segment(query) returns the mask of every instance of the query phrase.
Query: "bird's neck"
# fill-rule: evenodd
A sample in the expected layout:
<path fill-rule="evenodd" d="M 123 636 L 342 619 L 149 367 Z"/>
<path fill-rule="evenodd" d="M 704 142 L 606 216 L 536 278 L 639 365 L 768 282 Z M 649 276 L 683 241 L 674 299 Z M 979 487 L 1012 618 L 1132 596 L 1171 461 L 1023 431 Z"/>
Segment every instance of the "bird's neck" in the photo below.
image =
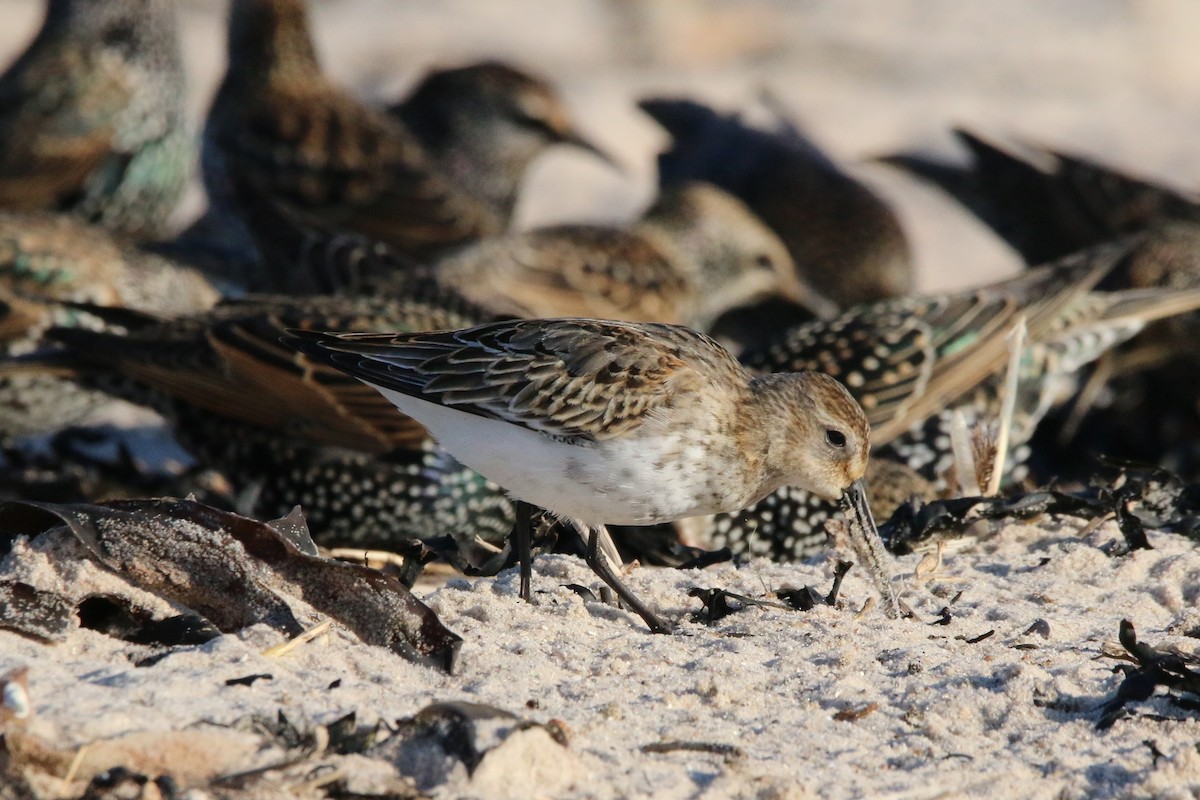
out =
<path fill-rule="evenodd" d="M 741 499 L 745 505 L 754 503 L 784 485 L 784 471 L 773 466 L 779 462 L 779 451 L 789 441 L 783 424 L 789 415 L 785 411 L 781 387 L 776 387 L 776 375 L 765 375 L 750 380 L 738 404 L 737 414 L 732 415 L 732 437 L 746 473 L 746 497 Z"/>
<path fill-rule="evenodd" d="M 738 261 L 742 257 L 713 224 L 707 224 L 704 217 L 678 213 L 655 206 L 650 209 L 637 226 L 638 232 L 653 241 L 691 288 L 691 311 L 687 323 L 701 329 L 707 329 L 715 319 L 730 308 L 765 294 L 774 288 L 775 280 L 766 270 L 748 271 L 738 269 Z"/>
<path fill-rule="evenodd" d="M 302 0 L 233 0 L 230 13 L 229 38 L 229 67 L 226 78 L 273 83 L 319 79 L 321 72 L 309 25 L 307 8 Z"/>
<path fill-rule="evenodd" d="M 421 142 L 426 152 L 440 171 L 471 196 L 496 213 L 507 222 L 515 207 L 526 169 L 547 145 L 534 134 L 490 121 L 484 116 L 473 113 L 468 109 L 440 109 L 424 107 L 409 107 L 407 103 L 397 111 L 405 125 Z"/>
<path fill-rule="evenodd" d="M 794 429 L 796 417 L 794 408 L 796 395 L 793 375 L 786 373 L 775 373 L 756 376 L 750 380 L 742 417 L 747 431 L 747 444 L 748 449 L 755 448 L 761 453 L 760 473 L 762 477 L 760 490 L 763 496 L 786 484 L 785 472 L 782 466 L 787 460 L 784 450 L 797 440 L 797 433 Z"/>

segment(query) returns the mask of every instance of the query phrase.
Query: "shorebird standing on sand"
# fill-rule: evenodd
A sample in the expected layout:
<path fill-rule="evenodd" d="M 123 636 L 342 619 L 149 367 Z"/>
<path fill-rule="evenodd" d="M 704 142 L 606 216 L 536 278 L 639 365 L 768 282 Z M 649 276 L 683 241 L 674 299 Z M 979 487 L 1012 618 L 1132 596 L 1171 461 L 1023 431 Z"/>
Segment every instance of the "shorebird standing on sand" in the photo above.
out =
<path fill-rule="evenodd" d="M 587 563 L 654 632 L 668 632 L 671 626 L 623 586 L 599 546 L 607 524 L 646 525 L 741 508 L 784 485 L 795 485 L 839 502 L 852 518 L 852 539 L 884 596 L 889 613 L 898 613 L 898 603 L 885 569 L 886 557 L 866 501 L 863 477 L 868 459 L 870 427 L 865 412 L 837 380 L 814 372 L 753 376 L 727 351 L 709 337 L 682 326 L 580 319 L 502 321 L 457 331 L 404 334 L 344 334 L 295 331 L 285 341 L 313 359 L 334 366 L 374 387 L 406 414 L 423 424 L 449 453 L 518 497 L 569 520 L 588 539 Z"/>

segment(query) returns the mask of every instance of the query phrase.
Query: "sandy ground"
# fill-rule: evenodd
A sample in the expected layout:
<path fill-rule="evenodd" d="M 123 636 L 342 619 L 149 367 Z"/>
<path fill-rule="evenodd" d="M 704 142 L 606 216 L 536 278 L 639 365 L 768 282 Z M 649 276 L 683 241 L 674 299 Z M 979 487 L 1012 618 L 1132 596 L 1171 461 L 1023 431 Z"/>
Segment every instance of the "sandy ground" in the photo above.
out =
<path fill-rule="evenodd" d="M 23 729 L 64 749 L 67 760 L 38 778 L 47 797 L 77 794 L 91 774 L 118 764 L 137 765 L 152 776 L 167 768 L 146 753 L 164 753 L 181 789 L 292 758 L 270 735 L 224 727 L 249 715 L 286 716 L 312 728 L 356 710 L 359 724 L 394 723 L 440 701 L 483 703 L 550 727 L 521 729 L 487 752 L 472 774 L 452 757 L 397 755 L 397 736 L 369 755 L 337 755 L 319 748 L 292 766 L 190 792 L 189 797 L 321 796 L 322 764 L 340 773 L 350 790 L 379 793 L 411 781 L 437 797 L 1200 797 L 1200 720 L 1159 694 L 1105 732 L 1095 725 L 1121 678 L 1101 649 L 1114 648 L 1120 619 L 1133 620 L 1143 641 L 1194 652 L 1200 619 L 1200 553 L 1180 537 L 1151 534 L 1154 550 L 1113 557 L 1105 549 L 1120 537 L 1110 525 L 1085 535 L 1050 522 L 1045 528 L 1011 527 L 947 557 L 939 574 L 906 594 L 921 618 L 890 622 L 877 611 L 856 615 L 871 590 L 854 571 L 844 586 L 845 607 L 800 612 L 755 608 L 708 626 L 686 620 L 675 637 L 651 636 L 627 613 L 580 600 L 561 583 L 597 584 L 582 563 L 559 556 L 538 561 L 536 605 L 517 601 L 515 577 L 451 581 L 425 598 L 464 642 L 458 671 L 450 677 L 362 643 L 340 628 L 282 658 L 262 656 L 282 635 L 261 625 L 174 653 L 149 667 L 132 666 L 144 651 L 90 630 L 78 630 L 64 643 L 49 646 L 0 630 L 0 671 L 28 665 L 33 716 Z M 1000 136 L 1016 134 L 1099 157 L 1186 188 L 1200 186 L 1194 134 L 1200 127 L 1200 60 L 1195 45 L 1200 6 L 1187 0 L 1063 0 L 981 4 L 936 0 L 926 2 L 535 0 L 333 0 L 315 3 L 316 37 L 330 74 L 370 98 L 396 97 L 426 66 L 488 56 L 511 58 L 558 80 L 585 128 L 627 166 L 623 175 L 572 153 L 553 153 L 534 168 L 518 223 L 627 218 L 650 197 L 659 132 L 632 105 L 640 95 L 687 93 L 732 110 L 768 86 L 792 107 L 814 137 L 894 201 L 915 244 L 921 285 L 927 287 L 971 284 L 1015 269 L 1015 256 L 942 196 L 864 160 L 875 154 L 919 146 L 948 150 L 953 123 Z M 757 596 L 787 585 L 829 586 L 833 558 L 796 567 L 762 563 L 692 572 L 638 570 L 630 580 L 639 593 L 677 619 L 699 608 L 686 589 L 716 586 Z M 192 107 L 198 121 L 223 66 L 223 2 L 181 0 Z M 37 23 L 40 2 L 0 0 L 0 61 L 18 51 Z M 71 578 L 106 592 L 130 591 L 119 578 L 87 562 L 70 561 Z M 52 580 L 36 546 L 29 546 L 0 569 Z M 678 741 L 710 743 L 715 751 L 641 749 Z M 224 682 L 257 672 L 273 676 L 243 687 Z M 918 556 L 900 559 L 896 572 L 912 577 Z M 196 213 L 202 200 L 193 194 L 179 220 Z M 949 604 L 951 624 L 927 626 Z M 1047 636 L 1024 631 L 1045 620 Z"/>
<path fill-rule="evenodd" d="M 649 635 L 635 616 L 577 596 L 562 585 L 597 583 L 581 562 L 564 556 L 538 560 L 534 605 L 519 601 L 513 571 L 488 580 L 452 579 L 425 599 L 464 643 L 455 675 L 408 663 L 384 649 L 366 645 L 341 628 L 280 658 L 261 654 L 284 638 L 261 624 L 137 667 L 152 650 L 81 629 L 53 648 L 0 630 L 0 669 L 27 664 L 34 717 L 11 740 L 54 742 L 60 760 L 26 771 L 44 797 L 72 796 L 92 774 L 119 763 L 152 776 L 165 769 L 191 797 L 322 797 L 310 781 L 341 778 L 343 789 L 367 794 L 398 789 L 398 773 L 435 797 L 889 797 L 1195 797 L 1200 790 L 1200 719 L 1162 695 L 1134 705 L 1109 730 L 1097 730 L 1102 706 L 1117 693 L 1117 630 L 1122 617 L 1134 622 L 1142 642 L 1194 651 L 1200 624 L 1200 552 L 1180 536 L 1151 534 L 1152 549 L 1119 556 L 1124 542 L 1112 524 L 1081 534 L 1077 523 L 1009 527 L 951 555 L 932 573 L 916 554 L 894 564 L 917 619 L 889 621 L 877 609 L 856 614 L 873 590 L 852 570 L 843 587 L 843 604 L 807 612 L 753 607 L 707 626 L 687 616 L 701 607 L 686 591 L 718 587 L 766 599 L 773 590 L 807 585 L 827 590 L 834 558 L 789 567 L 762 561 L 695 571 L 637 569 L 629 579 L 635 590 L 681 624 L 675 636 Z M 470 775 L 461 760 L 426 742 L 414 744 L 404 722 L 431 704 L 466 701 L 500 710 L 556 731 L 564 745 L 536 724 L 521 731 L 508 719 L 493 740 L 480 733 L 482 757 Z M 61 538 L 20 545 L 0 568 L 0 575 L 48 587 L 67 579 L 75 591 L 139 596 L 114 574 L 73 557 Z M 246 729 L 247 717 L 273 721 L 281 712 L 302 729 L 329 724 L 353 710 L 360 725 L 385 723 L 398 733 L 362 755 L 287 752 L 275 737 Z M 214 779 L 283 764 L 242 781 Z M 226 685 L 229 679 L 263 674 L 252 686 Z M 950 609 L 949 624 L 933 624 L 944 606 Z M 74 784 L 62 780 L 75 759 Z M 301 620 L 318 618 L 298 605 Z"/>

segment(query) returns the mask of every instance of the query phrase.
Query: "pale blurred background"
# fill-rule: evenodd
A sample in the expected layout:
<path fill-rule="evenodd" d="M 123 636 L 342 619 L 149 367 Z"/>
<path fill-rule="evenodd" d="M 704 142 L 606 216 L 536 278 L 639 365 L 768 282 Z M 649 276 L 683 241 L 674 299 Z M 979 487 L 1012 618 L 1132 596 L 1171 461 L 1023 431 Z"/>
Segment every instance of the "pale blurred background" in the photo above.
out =
<path fill-rule="evenodd" d="M 922 289 L 977 283 L 1017 269 L 1017 257 L 942 195 L 864 159 L 899 149 L 924 148 L 952 153 L 949 126 L 961 124 L 998 139 L 1012 135 L 1083 153 L 1184 189 L 1200 188 L 1200 146 L 1200 3 L 1193 0 L 1012 0 L 986 3 L 957 0 L 313 0 L 314 33 L 327 73 L 370 100 L 397 98 L 425 68 L 487 57 L 505 58 L 557 81 L 588 133 L 626 166 L 622 175 L 579 153 L 555 152 L 534 167 L 517 219 L 520 226 L 565 221 L 629 219 L 650 198 L 654 184 L 654 156 L 664 137 L 634 106 L 637 97 L 688 94 L 730 111 L 752 103 L 765 86 L 778 96 L 820 145 L 881 191 L 896 206 L 914 246 Z M 198 126 L 224 66 L 226 3 L 215 0 L 180 0 L 192 113 Z M 42 13 L 41 0 L 0 0 L 0 61 L 8 63 L 33 34 Z M 196 188 L 178 214 L 180 223 L 198 213 L 204 200 Z"/>

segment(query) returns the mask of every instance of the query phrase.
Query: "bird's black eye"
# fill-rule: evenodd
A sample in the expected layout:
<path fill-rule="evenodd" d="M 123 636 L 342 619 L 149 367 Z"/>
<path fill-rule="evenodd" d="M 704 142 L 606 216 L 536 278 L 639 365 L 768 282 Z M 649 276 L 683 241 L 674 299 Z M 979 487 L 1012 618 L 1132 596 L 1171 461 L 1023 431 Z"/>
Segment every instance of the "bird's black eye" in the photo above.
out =
<path fill-rule="evenodd" d="M 846 444 L 846 437 L 844 433 L 838 430 L 830 429 L 825 432 L 825 437 L 828 444 L 837 448 L 843 448 Z"/>
<path fill-rule="evenodd" d="M 773 268 L 773 263 L 771 258 L 766 254 L 759 254 L 755 257 L 754 262 L 755 266 L 762 269 L 769 269 Z"/>

